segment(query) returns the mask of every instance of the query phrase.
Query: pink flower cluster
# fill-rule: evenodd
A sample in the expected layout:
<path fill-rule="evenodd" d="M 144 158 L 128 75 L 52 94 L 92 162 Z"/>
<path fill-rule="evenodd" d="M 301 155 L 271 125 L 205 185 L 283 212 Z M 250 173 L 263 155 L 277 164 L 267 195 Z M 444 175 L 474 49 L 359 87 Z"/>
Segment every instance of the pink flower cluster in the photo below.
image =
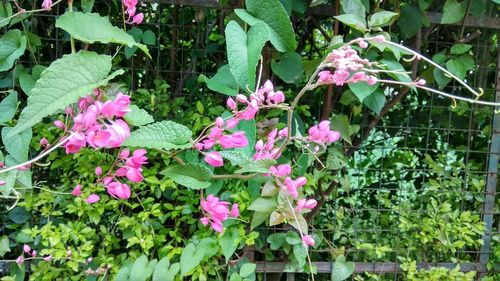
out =
<path fill-rule="evenodd" d="M 304 247 L 313 246 L 315 245 L 315 242 L 312 236 L 310 235 L 304 235 L 302 238 L 302 240 Z"/>
<path fill-rule="evenodd" d="M 302 199 L 298 201 L 297 200 L 295 211 L 299 213 L 300 213 L 305 209 L 310 210 L 314 209 L 317 205 L 317 201 L 314 199 Z"/>
<path fill-rule="evenodd" d="M 102 96 L 97 90 L 94 96 L 89 95 L 79 100 L 78 105 L 78 114 L 73 116 L 73 109 L 70 107 L 66 109 L 66 113 L 73 117 L 74 124 L 70 131 L 71 135 L 65 144 L 66 153 L 76 153 L 88 145 L 94 148 L 115 148 L 120 146 L 130 135 L 130 129 L 127 123 L 121 118 L 130 111 L 130 96 L 118 93 L 113 101 L 109 100 L 105 102 L 101 102 Z M 54 124 L 57 128 L 66 129 L 65 125 L 62 121 L 56 120 Z"/>
<path fill-rule="evenodd" d="M 370 85 L 377 83 L 377 78 L 373 76 L 365 74 L 365 72 L 359 71 L 370 64 L 369 60 L 360 58 L 356 50 L 352 49 L 349 45 L 335 50 L 330 53 L 326 60 L 336 69 L 333 73 L 327 70 L 318 73 L 318 83 L 323 84 L 334 84 L 338 86 L 341 86 L 347 83 L 357 83 L 363 81 Z M 360 41 L 360 46 L 365 47 L 366 41 Z M 350 73 L 354 73 L 352 77 Z"/>
<path fill-rule="evenodd" d="M 108 192 L 112 197 L 122 199 L 128 199 L 131 195 L 131 191 L 129 185 L 121 182 L 116 177 L 125 177 L 129 180 L 136 183 L 143 180 L 142 170 L 142 166 L 147 163 L 146 150 L 142 149 L 135 150 L 130 157 L 130 151 L 126 149 L 120 152 L 119 156 L 120 166 L 113 175 L 111 174 L 105 177 L 102 181 Z"/>
<path fill-rule="evenodd" d="M 256 142 L 255 147 L 256 152 L 253 157 L 253 160 L 266 159 L 278 159 L 281 155 L 279 151 L 279 147 L 275 147 L 276 141 L 281 140 L 286 138 L 288 134 L 287 127 L 279 131 L 277 129 L 273 129 L 267 136 L 267 141 L 265 142 L 261 139 Z"/>
<path fill-rule="evenodd" d="M 122 0 L 122 2 L 125 8 L 126 8 L 126 12 L 128 16 L 127 23 L 130 24 L 141 24 L 144 18 L 144 14 L 140 13 L 136 14 L 136 7 L 138 3 L 138 0 Z"/>
<path fill-rule="evenodd" d="M 271 105 L 276 105 L 285 102 L 285 94 L 281 91 L 274 91 L 274 87 L 273 83 L 269 80 L 267 80 L 262 87 L 258 89 L 256 93 L 251 94 L 248 99 L 245 95 L 239 94 L 237 95 L 235 100 L 231 97 L 227 99 L 227 105 L 232 111 L 235 116 L 236 121 L 231 121 L 236 123 L 240 120 L 249 120 L 254 119 L 257 113 L 262 106 Z M 245 105 L 245 108 L 241 110 L 238 110 L 239 103 Z"/>
<path fill-rule="evenodd" d="M 229 208 L 230 203 L 225 201 L 220 201 L 219 198 L 212 195 L 208 195 L 206 199 L 201 199 L 201 206 L 205 216 L 202 218 L 200 220 L 203 225 L 207 225 L 210 224 L 211 228 L 217 232 L 222 233 L 223 231 L 222 223 L 230 217 L 237 218 L 239 214 L 238 204 L 233 204 L 230 211 Z"/>
<path fill-rule="evenodd" d="M 304 177 L 299 177 L 294 180 L 289 176 L 292 170 L 290 164 L 280 164 L 282 165 L 274 166 L 270 167 L 269 169 L 271 173 L 277 179 L 275 180 L 279 183 L 282 178 L 283 180 L 283 190 L 293 198 L 298 198 L 298 189 L 302 187 L 307 183 L 307 179 Z"/>
<path fill-rule="evenodd" d="M 309 135 L 307 138 L 308 141 L 313 142 L 319 144 L 325 145 L 338 141 L 340 138 L 340 134 L 338 131 L 334 131 L 330 129 L 330 121 L 325 120 L 314 126 L 310 127 L 308 131 Z"/>

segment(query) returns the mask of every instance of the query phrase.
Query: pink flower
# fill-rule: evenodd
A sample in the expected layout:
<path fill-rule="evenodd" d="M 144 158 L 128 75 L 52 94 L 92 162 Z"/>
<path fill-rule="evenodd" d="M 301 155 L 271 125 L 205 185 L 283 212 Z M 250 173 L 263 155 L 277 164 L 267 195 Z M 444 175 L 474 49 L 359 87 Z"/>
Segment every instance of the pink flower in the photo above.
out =
<path fill-rule="evenodd" d="M 308 131 L 309 135 L 307 138 L 308 141 L 316 143 L 325 145 L 338 141 L 340 138 L 340 134 L 339 132 L 330 130 L 330 122 L 326 120 L 321 122 L 317 125 L 311 127 Z"/>
<path fill-rule="evenodd" d="M 143 13 L 140 13 L 138 14 L 133 17 L 132 24 L 141 24 L 144 18 L 144 17 Z"/>
<path fill-rule="evenodd" d="M 234 128 L 238 125 L 240 120 L 236 118 L 232 118 L 226 121 L 226 129 L 230 129 Z"/>
<path fill-rule="evenodd" d="M 367 42 L 363 40 L 360 40 L 356 43 L 358 43 L 359 47 L 363 48 L 367 48 L 368 47 L 368 43 Z"/>
<path fill-rule="evenodd" d="M 69 154 L 76 153 L 86 146 L 85 136 L 84 134 L 80 132 L 75 132 L 77 133 L 72 134 L 68 140 L 65 144 L 66 153 Z"/>
<path fill-rule="evenodd" d="M 224 123 L 224 119 L 221 117 L 217 117 L 215 122 L 216 126 L 221 127 L 219 128 L 223 127 Z"/>
<path fill-rule="evenodd" d="M 234 203 L 230 212 L 228 206 L 229 202 L 222 201 L 221 202 L 219 198 L 212 195 L 208 195 L 206 199 L 202 199 L 200 203 L 203 212 L 206 215 L 202 218 L 200 220 L 203 225 L 207 225 L 210 223 L 211 228 L 217 232 L 223 233 L 222 223 L 227 220 L 229 216 L 233 217 L 237 217 L 239 214 L 238 205 Z"/>
<path fill-rule="evenodd" d="M 378 35 L 374 37 L 372 37 L 372 39 L 373 41 L 379 43 L 385 42 L 386 40 L 384 36 L 382 35 Z"/>
<path fill-rule="evenodd" d="M 24 257 L 22 256 L 20 256 L 16 259 L 16 263 L 20 266 L 22 265 L 24 261 Z"/>
<path fill-rule="evenodd" d="M 50 255 L 46 256 L 43 258 L 43 260 L 48 262 L 52 260 L 52 256 Z"/>
<path fill-rule="evenodd" d="M 0 168 L 1 168 L 5 167 L 5 163 L 2 161 L 0 161 Z"/>
<path fill-rule="evenodd" d="M 98 165 L 95 169 L 95 173 L 97 176 L 101 176 L 103 171 L 101 170 L 103 169 L 99 166 Z"/>
<path fill-rule="evenodd" d="M 81 189 L 81 185 L 78 184 L 72 191 L 71 194 L 76 197 L 76 196 L 80 196 L 82 193 Z"/>
<path fill-rule="evenodd" d="M 298 189 L 305 185 L 307 183 L 307 179 L 304 177 L 300 177 L 295 180 L 293 180 L 289 177 L 286 177 L 284 182 L 285 186 L 285 191 L 293 198 L 297 198 L 298 196 Z"/>
<path fill-rule="evenodd" d="M 61 121 L 60 120 L 56 120 L 55 122 L 54 120 L 54 125 L 58 128 L 62 129 L 63 131 L 66 127 L 65 124 Z"/>
<path fill-rule="evenodd" d="M 308 209 L 310 210 L 316 207 L 317 205 L 317 201 L 313 199 L 308 199 L 310 200 L 304 199 L 302 199 L 298 201 L 295 210 L 300 213 L 304 209 Z"/>
<path fill-rule="evenodd" d="M 208 153 L 207 153 L 204 159 L 208 164 L 214 167 L 219 167 L 223 166 L 223 159 L 221 155 L 216 151 L 212 151 Z"/>
<path fill-rule="evenodd" d="M 34 249 L 31 254 L 32 257 L 36 257 L 37 253 L 36 249 L 35 251 Z"/>
<path fill-rule="evenodd" d="M 224 135 L 220 137 L 219 143 L 224 149 L 235 148 L 242 148 L 248 146 L 248 141 L 246 137 L 245 132 L 241 131 L 238 131 L 231 135 Z"/>
<path fill-rule="evenodd" d="M 42 3 L 41 7 L 46 10 L 50 10 L 52 5 L 53 5 L 52 0 L 44 0 Z"/>
<path fill-rule="evenodd" d="M 263 88 L 265 92 L 269 92 L 274 90 L 274 86 L 272 82 L 269 80 L 267 80 L 264 84 Z"/>
<path fill-rule="evenodd" d="M 25 245 L 24 243 L 23 248 L 24 253 L 29 254 L 30 254 L 31 250 L 30 246 L 26 244 Z"/>
<path fill-rule="evenodd" d="M 315 245 L 315 242 L 312 236 L 310 235 L 304 235 L 302 238 L 302 240 L 304 247 L 313 246 Z"/>
<path fill-rule="evenodd" d="M 4 181 L 0 180 L 0 186 L 6 185 L 6 181 Z"/>
<path fill-rule="evenodd" d="M 287 176 L 291 174 L 291 166 L 288 164 L 281 164 L 283 165 L 273 166 L 269 168 L 269 169 L 274 176 L 277 177 L 283 177 Z"/>
<path fill-rule="evenodd" d="M 40 146 L 45 147 L 47 147 L 49 144 L 48 140 L 44 137 L 40 140 L 40 143 L 39 141 Z"/>
<path fill-rule="evenodd" d="M 123 184 L 119 182 L 115 181 L 110 183 L 106 185 L 107 190 L 110 195 L 116 198 L 125 199 L 129 199 L 131 195 L 131 191 L 129 186 L 127 184 Z"/>
<path fill-rule="evenodd" d="M 132 168 L 134 167 L 130 167 L 127 169 L 126 176 L 130 181 L 137 183 L 142 181 L 143 180 L 143 176 L 141 172 L 142 170 L 143 169 Z"/>
<path fill-rule="evenodd" d="M 416 83 L 417 85 L 422 86 L 426 85 L 426 80 L 423 79 L 419 79 Z"/>
<path fill-rule="evenodd" d="M 232 206 L 229 216 L 235 218 L 237 218 L 239 215 L 239 211 L 238 207 L 239 207 L 237 203 L 234 203 Z"/>
<path fill-rule="evenodd" d="M 232 110 L 236 110 L 237 106 L 235 101 L 230 97 L 229 97 L 226 102 L 226 104 L 228 107 L 229 108 Z"/>
<path fill-rule="evenodd" d="M 101 199 L 100 198 L 97 194 L 90 194 L 86 200 L 87 203 L 92 204 L 97 202 Z"/>
<path fill-rule="evenodd" d="M 115 98 L 114 101 L 108 101 L 103 104 L 101 110 L 100 110 L 102 115 L 109 118 L 116 116 L 117 117 L 122 117 L 131 111 L 129 107 L 130 105 L 130 101 L 131 97 L 120 92 L 119 92 Z"/>

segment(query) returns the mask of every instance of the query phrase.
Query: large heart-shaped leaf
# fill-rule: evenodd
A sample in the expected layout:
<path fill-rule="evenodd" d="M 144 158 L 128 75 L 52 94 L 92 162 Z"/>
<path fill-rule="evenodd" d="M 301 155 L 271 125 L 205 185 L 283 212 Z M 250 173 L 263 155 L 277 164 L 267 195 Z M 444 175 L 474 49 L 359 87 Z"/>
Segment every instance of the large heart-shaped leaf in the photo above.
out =
<path fill-rule="evenodd" d="M 205 250 L 203 249 L 197 249 L 194 244 L 188 244 L 183 250 L 180 259 L 181 276 L 187 276 L 190 271 L 191 271 L 199 265 L 203 258 L 205 254 Z"/>
<path fill-rule="evenodd" d="M 454 23 L 459 21 L 465 16 L 466 8 L 464 4 L 465 3 L 459 2 L 456 0 L 447 0 L 444 5 L 443 10 L 443 15 L 441 19 L 441 24 L 449 24 Z"/>
<path fill-rule="evenodd" d="M 66 31 L 74 38 L 90 44 L 97 42 L 105 44 L 114 43 L 122 44 L 128 47 L 139 47 L 149 58 L 150 56 L 147 46 L 137 43 L 132 36 L 122 29 L 112 25 L 110 22 L 108 17 L 103 17 L 96 13 L 66 12 L 57 19 L 56 23 L 56 27 L 60 28 Z"/>
<path fill-rule="evenodd" d="M 107 84 L 109 80 L 122 73 L 122 70 L 116 71 L 112 74 L 108 76 L 111 69 L 111 56 L 98 54 L 93 52 L 83 51 L 77 52 L 79 53 L 67 55 L 62 58 L 55 61 L 42 73 L 28 99 L 28 104 L 23 110 L 17 125 L 10 133 L 11 135 L 16 134 L 30 127 L 39 122 L 45 117 L 65 108 L 69 105 L 75 103 L 79 98 L 84 96 L 96 88 Z"/>
<path fill-rule="evenodd" d="M 279 0 L 247 0 L 246 3 L 247 10 L 239 9 L 235 9 L 235 13 L 245 22 L 252 26 L 260 22 L 263 22 L 268 25 L 270 34 L 270 41 L 277 50 L 281 52 L 291 51 L 295 50 L 297 43 L 292 25 L 289 19 L 288 14 Z"/>
<path fill-rule="evenodd" d="M 14 29 L 7 32 L 0 38 L 0 72 L 8 70 L 13 66 L 15 61 L 25 52 L 26 46 L 27 41 L 25 36 L 18 29 Z"/>
<path fill-rule="evenodd" d="M 231 73 L 242 88 L 245 89 L 248 87 L 253 90 L 255 86 L 256 74 L 256 69 L 262 49 L 267 41 L 270 39 L 270 31 L 266 23 L 260 21 L 253 25 L 247 34 L 236 21 L 231 21 L 227 26 L 225 31 L 227 43 L 227 54 Z"/>
<path fill-rule="evenodd" d="M 187 148 L 191 146 L 190 140 L 193 132 L 186 127 L 172 121 L 162 121 L 160 122 L 156 122 L 140 128 L 132 132 L 130 137 L 124 142 L 123 146 L 138 147 L 167 150 Z"/>
<path fill-rule="evenodd" d="M 141 255 L 134 263 L 131 269 L 130 274 L 129 280 L 132 281 L 146 281 L 152 274 L 155 267 L 157 263 L 156 259 L 149 261 L 146 255 Z"/>
<path fill-rule="evenodd" d="M 295 52 L 288 52 L 281 55 L 272 60 L 271 66 L 274 73 L 280 77 L 284 82 L 289 83 L 293 83 L 298 81 L 303 75 L 304 70 L 304 66 L 301 55 Z"/>
<path fill-rule="evenodd" d="M 32 136 L 32 132 L 31 128 L 29 128 L 19 134 L 13 135 L 9 133 L 14 129 L 10 127 L 3 127 L 1 133 L 2 137 L 2 141 L 7 151 L 12 158 L 16 161 L 20 163 L 24 162 L 28 160 L 29 152 L 29 146 Z"/>
<path fill-rule="evenodd" d="M 203 189 L 209 187 L 211 184 L 210 180 L 213 176 L 212 171 L 205 166 L 198 164 L 187 164 L 181 165 L 173 166 L 161 172 L 161 174 L 166 176 L 172 179 L 177 183 L 192 189 Z"/>

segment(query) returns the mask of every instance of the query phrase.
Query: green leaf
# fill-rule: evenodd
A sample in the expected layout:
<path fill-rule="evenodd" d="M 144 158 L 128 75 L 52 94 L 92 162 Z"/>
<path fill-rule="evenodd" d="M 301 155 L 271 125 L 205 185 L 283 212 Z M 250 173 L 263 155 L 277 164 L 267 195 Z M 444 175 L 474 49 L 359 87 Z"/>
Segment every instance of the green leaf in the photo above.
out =
<path fill-rule="evenodd" d="M 469 51 L 472 47 L 472 45 L 466 44 L 455 44 L 451 47 L 450 52 L 451 54 L 458 55 L 463 54 Z"/>
<path fill-rule="evenodd" d="M 422 18 L 426 16 L 421 12 L 419 8 L 409 5 L 405 5 L 401 10 L 400 16 L 398 20 L 398 25 L 400 29 L 402 34 L 409 38 L 415 36 L 420 28 L 421 28 L 423 24 Z"/>
<path fill-rule="evenodd" d="M 0 28 L 5 26 L 9 24 L 11 20 L 7 20 L 5 19 L 13 15 L 12 5 L 7 1 L 2 1 L 5 3 L 0 3 Z"/>
<path fill-rule="evenodd" d="M 267 174 L 265 173 L 270 173 L 269 168 L 272 166 L 276 165 L 276 160 L 272 159 L 259 159 L 243 166 L 241 166 L 243 167 L 235 172 L 236 173 L 262 173 Z"/>
<path fill-rule="evenodd" d="M 476 68 L 476 64 L 473 57 L 471 55 L 467 54 L 464 54 L 455 59 L 459 61 L 462 63 L 466 70 L 472 70 Z"/>
<path fill-rule="evenodd" d="M 388 11 L 380 11 L 373 14 L 368 21 L 368 26 L 372 27 L 381 26 L 381 27 L 389 25 L 394 17 L 398 16 L 398 13 L 396 13 Z"/>
<path fill-rule="evenodd" d="M 288 52 L 278 56 L 272 60 L 271 65 L 273 72 L 285 82 L 290 84 L 296 82 L 303 77 L 304 69 L 304 65 L 301 57 L 298 53 L 294 52 Z"/>
<path fill-rule="evenodd" d="M 362 103 L 364 99 L 370 95 L 378 88 L 378 84 L 374 85 L 369 85 L 365 82 L 363 81 L 359 81 L 361 82 L 353 83 L 349 83 L 348 85 L 351 90 L 356 96 L 359 100 Z"/>
<path fill-rule="evenodd" d="M 258 22 L 254 24 L 247 34 L 245 32 L 236 21 L 231 21 L 227 26 L 225 32 L 227 44 L 227 53 L 230 70 L 235 79 L 243 89 L 249 88 L 254 89 L 256 81 L 256 69 L 262 49 L 267 41 L 270 39 L 270 32 L 268 26 L 263 22 Z"/>
<path fill-rule="evenodd" d="M 121 265 L 120 269 L 115 277 L 114 281 L 129 281 L 130 274 L 133 263 L 129 260 L 127 260 Z"/>
<path fill-rule="evenodd" d="M 302 214 L 298 214 L 297 213 L 296 218 L 293 216 L 288 217 L 288 223 L 293 227 L 304 234 L 307 234 L 308 232 L 308 226 L 307 222 L 303 216 Z"/>
<path fill-rule="evenodd" d="M 30 127 L 39 122 L 45 117 L 55 113 L 78 101 L 79 98 L 84 96 L 94 89 L 107 84 L 112 79 L 116 76 L 123 73 L 123 70 L 116 71 L 112 74 L 107 76 L 111 69 L 111 57 L 107 55 L 99 55 L 93 52 L 81 51 L 75 54 L 66 55 L 52 63 L 41 75 L 29 97 L 27 106 L 23 109 L 17 125 L 11 132 L 11 134 L 16 134 Z"/>
<path fill-rule="evenodd" d="M 13 66 L 15 61 L 22 55 L 23 55 L 26 48 L 26 36 L 22 35 L 21 30 L 16 29 L 6 32 L 0 39 L 0 72 L 8 70 Z"/>
<path fill-rule="evenodd" d="M 95 0 L 81 0 L 81 7 L 83 12 L 86 13 L 90 13 L 94 5 Z"/>
<path fill-rule="evenodd" d="M 267 220 L 270 216 L 271 212 L 263 212 L 255 211 L 252 217 L 251 224 L 251 229 L 253 229 L 255 228 Z"/>
<path fill-rule="evenodd" d="M 167 274 L 164 279 L 161 279 L 161 281 L 174 281 L 176 277 L 176 276 L 180 270 L 180 263 L 175 263 L 170 266 L 170 267 Z"/>
<path fill-rule="evenodd" d="M 56 20 L 56 27 L 63 29 L 76 39 L 91 44 L 97 42 L 105 44 L 114 43 L 121 44 L 130 47 L 137 47 L 143 51 L 150 59 L 151 57 L 146 46 L 135 41 L 133 37 L 127 33 L 122 29 L 112 25 L 110 22 L 108 17 L 103 17 L 96 13 L 66 12 Z"/>
<path fill-rule="evenodd" d="M 229 65 L 224 65 L 218 69 L 217 73 L 211 78 L 207 78 L 205 75 L 201 74 L 199 77 L 198 81 L 206 83 L 208 88 L 214 91 L 231 96 L 237 95 L 239 91 L 239 87 L 238 83 L 233 76 L 230 70 Z"/>
<path fill-rule="evenodd" d="M 462 80 L 465 79 L 466 73 L 466 69 L 465 67 L 460 60 L 451 59 L 446 62 L 446 69 L 455 75 Z"/>
<path fill-rule="evenodd" d="M 135 105 L 131 105 L 130 107 L 131 111 L 124 116 L 124 118 L 127 122 L 128 124 L 136 126 L 143 126 L 154 122 L 153 118 L 146 110 L 142 109 Z"/>
<path fill-rule="evenodd" d="M 211 237 L 205 237 L 207 238 L 203 238 L 197 246 L 196 245 L 197 249 L 204 249 L 205 251 L 204 259 L 208 259 L 215 255 L 218 252 L 219 248 L 217 242 L 217 240 Z"/>
<path fill-rule="evenodd" d="M 261 21 L 265 22 L 268 26 L 270 34 L 270 40 L 273 46 L 280 52 L 293 51 L 297 46 L 297 42 L 295 38 L 295 33 L 286 11 L 279 0 L 247 0 L 246 3 L 247 10 L 239 9 L 235 9 L 235 13 L 245 22 L 252 26 Z"/>
<path fill-rule="evenodd" d="M 155 33 L 154 32 L 150 30 L 146 30 L 142 35 L 141 38 L 142 42 L 148 45 L 156 45 L 157 42 Z"/>
<path fill-rule="evenodd" d="M 245 263 L 240 269 L 239 274 L 244 278 L 249 276 L 255 272 L 256 268 L 256 264 L 252 263 Z"/>
<path fill-rule="evenodd" d="M 305 246 L 301 243 L 300 244 L 294 245 L 293 248 L 293 254 L 299 266 L 299 267 L 303 267 L 306 263 L 307 257 L 307 250 Z"/>
<path fill-rule="evenodd" d="M 350 14 L 355 15 L 361 18 L 365 17 L 366 10 L 364 5 L 362 4 L 360 0 L 341 0 L 340 3 L 341 7 L 344 14 Z"/>
<path fill-rule="evenodd" d="M 20 207 L 18 206 L 11 210 L 8 214 L 9 219 L 11 219 L 14 223 L 18 224 L 22 224 L 26 222 L 31 218 L 31 214 L 27 212 L 25 208 L 24 207 Z"/>
<path fill-rule="evenodd" d="M 29 147 L 32 136 L 32 132 L 31 127 L 20 133 L 15 135 L 11 135 L 10 132 L 14 129 L 10 127 L 3 127 L 1 133 L 2 137 L 2 141 L 7 151 L 12 158 L 16 161 L 20 163 L 26 162 L 29 157 Z"/>
<path fill-rule="evenodd" d="M 221 245 L 222 252 L 226 260 L 226 264 L 228 263 L 232 255 L 233 255 L 237 248 L 241 239 L 240 237 L 239 230 L 236 228 L 227 228 L 224 233 L 219 239 L 220 247 Z"/>
<path fill-rule="evenodd" d="M 444 74 L 440 69 L 434 68 L 433 70 L 433 74 L 436 81 L 438 85 L 439 89 L 444 89 L 446 86 L 452 79 Z"/>
<path fill-rule="evenodd" d="M 10 170 L 12 171 L 5 172 L 1 174 L 0 175 L 0 180 L 1 180 L 7 183 L 6 184 L 2 186 L 0 186 L 0 193 L 4 196 L 9 196 L 11 193 L 15 185 L 17 173 L 19 171 L 15 170 Z"/>
<path fill-rule="evenodd" d="M 156 265 L 153 274 L 152 281 L 165 281 L 167 273 L 168 275 L 168 270 L 170 266 L 169 258 L 165 257 L 161 259 L 160 260 Z"/>
<path fill-rule="evenodd" d="M 198 266 L 202 260 L 205 254 L 205 250 L 203 249 L 197 249 L 194 244 L 188 244 L 183 250 L 180 258 L 180 262 L 181 276 L 183 277 L 188 275 L 188 273 Z"/>
<path fill-rule="evenodd" d="M 378 115 L 384 106 L 385 104 L 386 98 L 382 90 L 378 89 L 370 95 L 364 99 L 362 103 L 373 111 Z"/>
<path fill-rule="evenodd" d="M 170 178 L 179 184 L 187 187 L 193 189 L 203 189 L 209 187 L 211 184 L 210 180 L 213 176 L 212 171 L 205 166 L 198 164 L 187 164 L 183 165 L 179 165 L 170 167 L 160 173 Z"/>
<path fill-rule="evenodd" d="M 336 260 L 333 266 L 331 274 L 331 280 L 334 281 L 341 281 L 345 280 L 351 276 L 354 272 L 355 266 L 353 262 L 346 262 L 346 260 L 344 256 L 339 256 Z"/>
<path fill-rule="evenodd" d="M 130 274 L 130 281 L 146 281 L 152 274 L 155 267 L 157 263 L 157 260 L 148 261 L 148 260 L 147 256 L 143 255 L 141 255 L 134 263 L 131 269 Z"/>
<path fill-rule="evenodd" d="M 5 123 L 10 121 L 14 116 L 17 109 L 18 96 L 17 92 L 13 91 L 6 97 L 0 102 L 0 123 Z"/>
<path fill-rule="evenodd" d="M 5 235 L 0 238 L 0 257 L 2 257 L 8 252 L 10 252 L 10 244 L 8 236 Z"/>
<path fill-rule="evenodd" d="M 357 15 L 349 14 L 341 14 L 343 15 L 335 16 L 336 19 L 349 26 L 359 31 L 364 32 L 368 31 L 367 26 L 366 28 L 366 23 L 365 19 Z"/>
<path fill-rule="evenodd" d="M 262 198 L 257 198 L 248 208 L 248 210 L 256 211 L 257 212 L 270 213 L 276 210 L 277 206 L 277 204 L 276 199 L 272 198 L 264 198 L 260 197 Z"/>
<path fill-rule="evenodd" d="M 441 20 L 441 24 L 451 24 L 460 21 L 465 15 L 465 5 L 461 2 L 456 1 L 458 0 L 447 0 L 444 5 L 443 10 L 443 14 Z"/>
<path fill-rule="evenodd" d="M 285 217 L 284 215 L 277 211 L 273 211 L 270 216 L 269 219 L 269 226 L 273 226 L 278 225 L 284 222 L 286 218 Z"/>
<path fill-rule="evenodd" d="M 268 236 L 267 241 L 270 245 L 270 249 L 272 250 L 276 250 L 282 247 L 283 245 L 286 241 L 287 234 L 285 233 L 279 232 L 281 233 L 274 233 Z"/>
<path fill-rule="evenodd" d="M 250 163 L 252 160 L 242 152 L 240 151 L 234 151 L 224 150 L 219 152 L 223 158 L 228 159 L 231 163 L 232 165 L 239 166 L 243 166 Z"/>
<path fill-rule="evenodd" d="M 301 239 L 298 233 L 294 231 L 288 231 L 286 234 L 285 240 L 288 244 L 293 245 L 298 245 L 302 243 Z"/>
<path fill-rule="evenodd" d="M 343 114 L 338 114 L 331 117 L 331 126 L 332 130 L 338 131 L 340 134 L 343 140 L 351 144 L 351 140 L 350 136 L 352 135 L 350 128 L 349 120 L 347 116 Z"/>
<path fill-rule="evenodd" d="M 19 75 L 19 82 L 22 89 L 27 96 L 29 96 L 30 95 L 32 90 L 35 86 L 36 81 L 40 78 L 41 73 L 47 68 L 41 65 L 37 65 L 33 67 L 31 75 L 27 73 L 24 72 Z"/>
<path fill-rule="evenodd" d="M 192 134 L 191 130 L 184 126 L 171 121 L 163 121 L 159 122 L 156 122 L 140 128 L 132 132 L 130 137 L 124 142 L 123 146 L 138 147 L 167 150 L 178 149 L 182 149 L 190 147 L 191 145 L 190 141 Z"/>

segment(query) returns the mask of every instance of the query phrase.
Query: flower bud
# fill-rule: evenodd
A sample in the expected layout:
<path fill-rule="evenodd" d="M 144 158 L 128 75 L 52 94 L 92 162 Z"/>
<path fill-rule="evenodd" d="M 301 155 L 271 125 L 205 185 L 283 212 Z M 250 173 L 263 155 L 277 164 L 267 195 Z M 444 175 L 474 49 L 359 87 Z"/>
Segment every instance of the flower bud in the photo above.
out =
<path fill-rule="evenodd" d="M 204 159 L 208 164 L 214 167 L 219 167 L 223 166 L 223 159 L 221 155 L 216 151 L 212 151 L 207 154 L 206 155 Z"/>

